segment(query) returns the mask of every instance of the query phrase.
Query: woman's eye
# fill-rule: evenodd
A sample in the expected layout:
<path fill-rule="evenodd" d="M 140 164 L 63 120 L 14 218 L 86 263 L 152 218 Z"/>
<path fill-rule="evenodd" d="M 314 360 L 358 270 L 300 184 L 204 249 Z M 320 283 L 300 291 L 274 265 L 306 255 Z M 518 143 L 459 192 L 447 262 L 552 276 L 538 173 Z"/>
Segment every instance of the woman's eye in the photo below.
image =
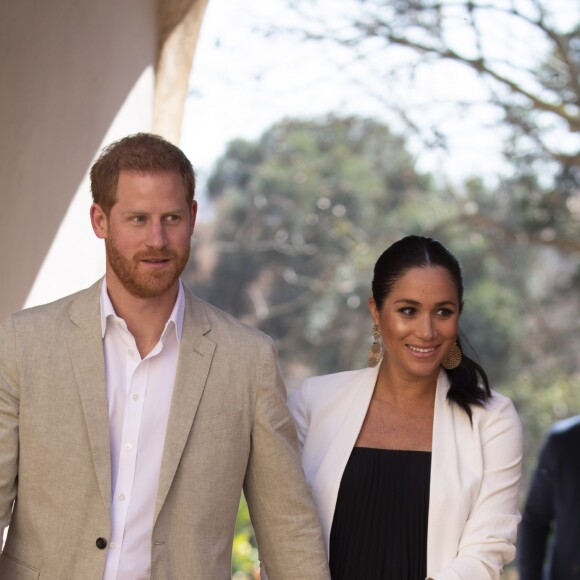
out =
<path fill-rule="evenodd" d="M 447 308 L 442 308 L 438 310 L 438 315 L 444 317 L 448 317 L 452 315 L 453 313 L 453 311 Z"/>
<path fill-rule="evenodd" d="M 411 316 L 415 314 L 416 311 L 415 308 L 411 307 L 405 307 L 400 309 L 399 308 L 399 312 L 407 316 Z"/>

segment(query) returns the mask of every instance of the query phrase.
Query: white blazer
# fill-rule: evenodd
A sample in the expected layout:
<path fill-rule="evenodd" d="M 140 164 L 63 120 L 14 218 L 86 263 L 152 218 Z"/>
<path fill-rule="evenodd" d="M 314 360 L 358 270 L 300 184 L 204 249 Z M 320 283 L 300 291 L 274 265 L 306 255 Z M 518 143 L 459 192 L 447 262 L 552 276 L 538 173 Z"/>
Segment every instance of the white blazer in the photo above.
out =
<path fill-rule="evenodd" d="M 437 386 L 434 418 L 428 523 L 427 560 L 427 576 L 435 580 L 498 580 L 503 566 L 514 559 L 517 523 L 521 520 L 517 507 L 522 457 L 522 427 L 512 402 L 506 397 L 495 392 L 485 408 L 473 406 L 473 426 L 464 410 L 446 400 L 449 383 L 445 372 L 441 371 Z M 302 464 L 316 502 L 328 552 L 331 527 L 341 478 L 367 412 L 378 375 L 378 367 L 308 378 L 288 401 L 295 420 L 302 449 Z"/>

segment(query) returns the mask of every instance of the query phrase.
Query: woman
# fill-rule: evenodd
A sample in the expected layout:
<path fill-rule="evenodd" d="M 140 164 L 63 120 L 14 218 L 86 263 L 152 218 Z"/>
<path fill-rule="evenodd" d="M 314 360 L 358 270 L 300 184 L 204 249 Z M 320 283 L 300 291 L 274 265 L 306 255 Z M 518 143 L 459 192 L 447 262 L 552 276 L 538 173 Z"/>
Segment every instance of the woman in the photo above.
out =
<path fill-rule="evenodd" d="M 462 352 L 457 330 L 463 303 L 463 282 L 458 261 L 437 240 L 411 235 L 390 246 L 376 262 L 369 305 L 374 323 L 374 342 L 368 357 L 371 368 L 309 378 L 289 400 L 302 447 L 302 463 L 316 502 L 326 540 L 333 580 L 471 580 L 498 579 L 504 564 L 512 560 L 518 521 L 517 500 L 522 458 L 522 429 L 511 400 L 490 390 L 485 371 Z"/>

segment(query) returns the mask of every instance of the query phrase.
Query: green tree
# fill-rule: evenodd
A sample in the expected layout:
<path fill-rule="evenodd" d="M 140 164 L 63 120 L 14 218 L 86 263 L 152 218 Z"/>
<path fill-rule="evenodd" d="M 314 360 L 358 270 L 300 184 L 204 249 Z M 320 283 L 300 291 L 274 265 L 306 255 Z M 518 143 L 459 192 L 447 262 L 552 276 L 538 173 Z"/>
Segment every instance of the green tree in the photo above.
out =
<path fill-rule="evenodd" d="M 293 365 L 317 371 L 330 371 L 364 364 L 370 326 L 366 304 L 370 291 L 371 270 L 378 251 L 408 231 L 422 227 L 421 214 L 434 223 L 438 214 L 446 218 L 445 205 L 436 202 L 430 178 L 417 172 L 403 140 L 390 132 L 385 125 L 369 119 L 332 117 L 310 121 L 287 120 L 275 125 L 256 142 L 234 141 L 228 148 L 209 181 L 209 193 L 216 206 L 216 250 L 219 255 L 212 283 L 206 290 L 218 306 L 259 327 L 275 337 L 287 371 Z M 401 220 L 402 212 L 410 217 Z"/>
<path fill-rule="evenodd" d="M 463 320 L 466 333 L 496 382 L 510 375 L 510 369 L 521 364 L 521 341 L 528 315 L 530 270 L 535 267 L 535 255 L 527 244 L 507 244 L 498 234 L 495 221 L 474 224 L 478 215 L 503 211 L 510 201 L 490 192 L 481 180 L 470 180 L 461 196 L 450 188 L 437 186 L 431 176 L 419 173 L 404 140 L 375 119 L 329 117 L 314 121 L 286 120 L 274 125 L 257 142 L 233 141 L 217 164 L 209 182 L 209 192 L 216 208 L 214 248 L 218 257 L 212 281 L 204 285 L 196 281 L 196 289 L 223 309 L 271 334 L 277 342 L 286 376 L 342 370 L 365 365 L 371 325 L 367 307 L 374 261 L 389 244 L 409 232 L 433 235 L 452 247 L 464 266 L 469 302 Z M 188 271 L 195 281 L 195 270 Z"/>
<path fill-rule="evenodd" d="M 290 3 L 302 17 L 301 25 L 289 31 L 308 41 L 334 44 L 344 50 L 345 74 L 349 74 L 383 105 L 385 116 L 404 126 L 406 136 L 412 136 L 428 150 L 437 149 L 454 156 L 453 141 L 466 130 L 478 141 L 484 131 L 493 136 L 503 152 L 505 162 L 497 172 L 503 182 L 500 188 L 510 199 L 509 215 L 479 212 L 462 216 L 478 226 L 484 220 L 510 239 L 525 237 L 528 242 L 554 248 L 560 253 L 579 255 L 580 249 L 580 11 L 577 0 L 523 0 L 516 2 L 499 0 L 346 0 L 328 17 L 328 2 L 294 0 Z M 428 95 L 414 88 L 429 78 L 432 90 Z M 289 32 L 288 27 L 280 26 L 269 33 Z M 453 91 L 440 90 L 453 83 Z M 399 85 L 405 88 L 404 99 L 398 89 Z M 462 84 L 447 82 L 462 78 Z"/>
<path fill-rule="evenodd" d="M 365 118 L 328 116 L 319 120 L 281 120 L 254 142 L 234 140 L 216 165 L 207 187 L 216 211 L 212 247 L 217 256 L 211 280 L 201 280 L 193 266 L 186 271 L 186 277 L 197 293 L 229 312 L 269 333 L 277 343 L 285 378 L 292 390 L 304 376 L 365 366 L 372 325 L 367 307 L 374 261 L 385 248 L 403 235 L 418 233 L 435 237 L 453 250 L 463 266 L 467 298 L 460 328 L 491 377 L 493 387 L 514 397 L 527 427 L 527 474 L 535 463 L 535 452 L 550 422 L 580 410 L 580 365 L 573 347 L 578 318 L 570 315 L 579 298 L 565 289 L 577 283 L 577 264 L 554 246 L 534 245 L 513 235 L 509 220 L 518 221 L 516 196 L 506 196 L 505 185 L 491 190 L 480 178 L 467 181 L 460 192 L 438 184 L 432 176 L 420 173 L 404 139 L 379 121 Z M 241 574 L 255 568 L 256 552 L 243 503 L 237 532 L 234 570 Z M 546 253 L 550 254 L 552 274 L 546 277 Z"/>
<path fill-rule="evenodd" d="M 452 188 L 459 212 L 452 216 L 454 232 L 485 239 L 488 281 L 474 293 L 483 308 L 495 305 L 495 314 L 511 315 L 512 327 L 504 337 L 501 324 L 495 327 L 482 356 L 503 388 L 511 393 L 519 406 L 526 432 L 526 474 L 535 461 L 538 445 L 552 421 L 580 410 L 577 395 L 580 372 L 579 348 L 580 244 L 580 5 L 574 0 L 492 0 L 345 0 L 328 18 L 327 1 L 292 0 L 291 4 L 303 20 L 291 31 L 285 24 L 268 32 L 294 33 L 306 41 L 333 44 L 344 49 L 344 74 L 349 74 L 382 104 L 385 117 L 405 127 L 405 134 L 423 145 L 423 149 L 453 156 L 457 135 L 467 132 L 475 142 L 485 133 L 494 135 L 505 161 L 497 170 L 495 187 L 483 191 L 476 180 Z M 425 77 L 432 81 L 429 95 L 415 89 Z M 519 346 L 502 350 L 507 336 Z M 454 91 L 439 90 L 451 83 Z M 396 87 L 405 86 L 404 99 Z M 453 227 L 447 222 L 440 231 Z M 451 82 L 460 77 L 463 84 Z"/>

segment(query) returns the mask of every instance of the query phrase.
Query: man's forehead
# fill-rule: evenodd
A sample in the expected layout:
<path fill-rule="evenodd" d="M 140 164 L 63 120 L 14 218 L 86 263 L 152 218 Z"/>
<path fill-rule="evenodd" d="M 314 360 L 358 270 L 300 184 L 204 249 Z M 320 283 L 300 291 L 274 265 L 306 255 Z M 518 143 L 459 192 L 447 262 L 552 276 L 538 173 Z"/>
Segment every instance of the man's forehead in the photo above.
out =
<path fill-rule="evenodd" d="M 156 172 L 152 173 L 132 172 L 128 171 L 119 175 L 119 180 L 117 184 L 115 200 L 115 205 L 128 203 L 133 204 L 139 204 L 170 203 L 170 205 L 180 206 L 186 202 L 185 188 L 178 172 Z"/>
<path fill-rule="evenodd" d="M 154 177 L 173 176 L 181 178 L 181 174 L 177 168 L 159 169 L 143 169 L 121 168 L 118 175 L 119 179 L 123 178 L 146 177 Z"/>
<path fill-rule="evenodd" d="M 183 182 L 180 174 L 177 170 L 157 171 L 142 171 L 124 170 L 119 173 L 117 185 L 117 191 L 121 187 L 128 185 L 134 185 L 136 186 L 155 183 L 166 183 L 178 188 L 183 189 Z"/>

